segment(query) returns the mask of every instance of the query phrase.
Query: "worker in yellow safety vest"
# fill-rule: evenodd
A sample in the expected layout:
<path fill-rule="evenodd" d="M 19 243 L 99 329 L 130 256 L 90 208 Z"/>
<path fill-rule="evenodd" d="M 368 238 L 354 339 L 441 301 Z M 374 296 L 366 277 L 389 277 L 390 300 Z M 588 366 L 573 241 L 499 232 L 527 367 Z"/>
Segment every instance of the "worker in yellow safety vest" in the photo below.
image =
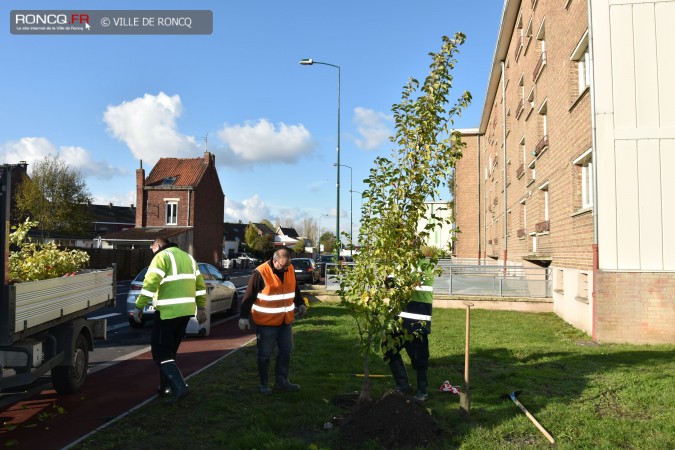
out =
<path fill-rule="evenodd" d="M 144 310 L 150 306 L 154 309 L 153 326 L 151 338 L 151 349 L 153 359 L 160 369 L 160 385 L 158 390 L 159 396 L 172 395 L 166 402 L 175 403 L 188 393 L 188 387 L 175 361 L 178 349 L 183 338 L 190 318 L 195 315 L 200 324 L 207 320 L 206 309 L 206 289 L 204 280 L 193 257 L 164 238 L 157 238 L 151 245 L 154 256 L 144 278 L 142 290 L 136 301 L 136 313 L 133 318 L 140 323 Z"/>

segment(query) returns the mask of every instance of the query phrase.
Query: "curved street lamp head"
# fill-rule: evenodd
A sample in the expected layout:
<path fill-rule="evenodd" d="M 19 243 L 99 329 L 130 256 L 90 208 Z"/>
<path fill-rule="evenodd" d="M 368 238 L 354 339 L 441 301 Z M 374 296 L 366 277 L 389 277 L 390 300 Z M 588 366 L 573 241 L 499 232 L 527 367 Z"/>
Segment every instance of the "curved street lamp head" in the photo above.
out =
<path fill-rule="evenodd" d="M 309 58 L 308 59 L 304 59 L 300 60 L 299 64 L 304 65 L 313 65 L 314 62 L 313 59 Z"/>

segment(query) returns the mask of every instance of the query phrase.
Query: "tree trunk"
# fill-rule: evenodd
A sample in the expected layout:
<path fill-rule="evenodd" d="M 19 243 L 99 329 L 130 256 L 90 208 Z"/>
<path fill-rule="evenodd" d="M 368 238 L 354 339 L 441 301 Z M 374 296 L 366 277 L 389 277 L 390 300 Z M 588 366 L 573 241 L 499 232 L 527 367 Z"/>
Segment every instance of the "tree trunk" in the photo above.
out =
<path fill-rule="evenodd" d="M 371 397 L 370 393 L 371 381 L 369 375 L 369 368 L 370 346 L 372 342 L 372 335 L 368 335 L 368 345 L 366 353 L 364 357 L 364 376 L 361 389 L 360 395 L 358 401 L 358 405 L 361 406 L 371 402 Z"/>

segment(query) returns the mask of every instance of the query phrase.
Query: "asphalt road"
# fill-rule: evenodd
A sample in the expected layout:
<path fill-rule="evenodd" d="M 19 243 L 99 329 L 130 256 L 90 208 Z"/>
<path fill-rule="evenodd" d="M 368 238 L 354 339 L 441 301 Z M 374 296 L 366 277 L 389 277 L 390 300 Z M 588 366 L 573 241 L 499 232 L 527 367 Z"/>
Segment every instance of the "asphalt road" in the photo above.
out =
<path fill-rule="evenodd" d="M 87 316 L 91 318 L 104 316 L 107 320 L 107 340 L 94 342 L 94 351 L 89 353 L 89 374 L 91 374 L 149 350 L 150 346 L 151 325 L 138 329 L 130 327 L 126 313 L 126 301 L 130 280 L 118 282 L 116 290 L 116 299 L 115 306 L 102 308 Z M 51 387 L 51 380 L 49 375 L 45 375 L 31 385 L 7 390 L 0 393 L 0 410 L 12 404 L 22 400 Z M 237 269 L 229 272 L 230 279 L 237 288 L 245 289 L 252 270 L 253 269 Z M 226 316 L 222 314 L 213 314 L 212 319 L 212 326 L 225 320 Z M 240 300 L 243 295 L 243 290 L 239 294 Z"/>

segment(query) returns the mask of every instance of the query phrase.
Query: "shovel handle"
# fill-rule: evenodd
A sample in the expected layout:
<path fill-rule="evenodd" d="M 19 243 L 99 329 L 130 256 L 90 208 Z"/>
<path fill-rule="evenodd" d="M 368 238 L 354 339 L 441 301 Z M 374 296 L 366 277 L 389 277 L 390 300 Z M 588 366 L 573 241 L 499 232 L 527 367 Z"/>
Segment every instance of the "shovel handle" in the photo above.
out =
<path fill-rule="evenodd" d="M 466 307 L 466 313 L 465 336 L 465 369 L 464 373 L 465 389 L 468 393 L 469 387 L 469 356 L 470 344 L 469 346 L 470 338 L 470 309 L 473 303 L 467 302 L 463 302 Z"/>
<path fill-rule="evenodd" d="M 555 440 L 534 417 L 519 401 L 515 396 L 511 397 L 514 402 L 528 418 L 539 430 L 547 439 L 551 444 L 555 444 Z"/>

